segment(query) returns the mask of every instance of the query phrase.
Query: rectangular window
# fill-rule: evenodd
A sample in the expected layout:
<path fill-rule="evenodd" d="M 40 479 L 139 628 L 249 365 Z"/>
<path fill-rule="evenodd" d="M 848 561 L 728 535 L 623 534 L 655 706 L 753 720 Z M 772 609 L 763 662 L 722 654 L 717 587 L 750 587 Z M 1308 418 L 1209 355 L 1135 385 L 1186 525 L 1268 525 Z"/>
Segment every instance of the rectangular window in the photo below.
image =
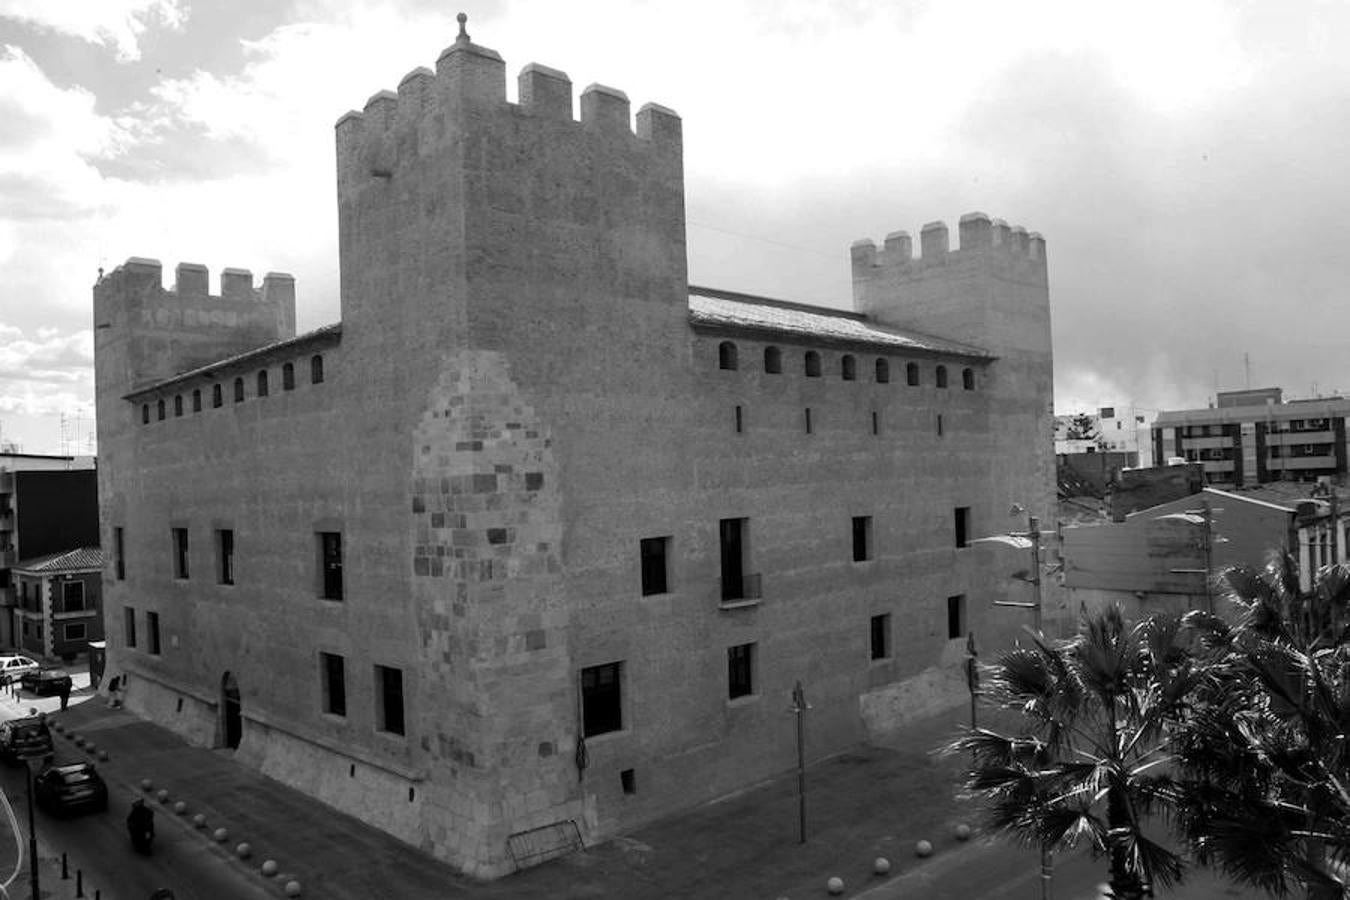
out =
<path fill-rule="evenodd" d="M 124 545 L 124 532 L 122 527 L 114 527 L 114 555 L 115 577 L 117 581 L 125 580 Z"/>
<path fill-rule="evenodd" d="M 127 648 L 135 648 L 137 644 L 136 623 L 135 612 L 134 608 L 129 607 L 125 607 L 123 613 L 124 643 Z"/>
<path fill-rule="evenodd" d="M 805 432 L 809 434 L 813 433 L 812 410 L 808 407 L 804 409 L 804 418 Z"/>
<path fill-rule="evenodd" d="M 755 643 L 732 646 L 728 648 L 728 694 L 730 700 L 754 694 L 754 670 Z"/>
<path fill-rule="evenodd" d="M 341 536 L 341 532 L 319 532 L 319 545 L 321 584 L 321 595 L 324 599 L 335 600 L 343 600 L 343 574 Z"/>
<path fill-rule="evenodd" d="M 400 735 L 405 735 L 403 688 L 402 670 L 398 668 L 375 665 L 377 696 L 377 718 L 379 731 Z"/>
<path fill-rule="evenodd" d="M 668 559 L 669 537 L 640 539 L 642 596 L 667 593 L 669 589 L 668 584 Z"/>
<path fill-rule="evenodd" d="M 320 657 L 323 699 L 323 711 L 328 714 L 346 717 L 345 681 L 345 659 L 340 655 L 320 652 Z"/>
<path fill-rule="evenodd" d="M 873 615 L 870 620 L 870 655 L 872 660 L 886 659 L 891 657 L 891 641 L 890 637 L 891 625 L 891 618 L 890 614 Z"/>
<path fill-rule="evenodd" d="M 735 429 L 736 433 L 742 433 L 744 425 L 743 408 L 741 405 L 735 405 Z"/>
<path fill-rule="evenodd" d="M 878 412 L 874 411 L 871 414 L 872 435 L 879 435 L 879 416 Z"/>
<path fill-rule="evenodd" d="M 234 585 L 233 557 L 234 553 L 234 539 L 232 529 L 220 529 L 216 531 L 217 541 L 217 567 L 218 583 L 225 585 Z"/>
<path fill-rule="evenodd" d="M 853 561 L 864 561 L 872 559 L 872 516 L 854 516 L 852 520 L 852 535 Z"/>
<path fill-rule="evenodd" d="M 189 579 L 189 553 L 188 532 L 187 528 L 173 528 L 172 532 L 174 552 L 174 577 L 178 579 Z"/>
<path fill-rule="evenodd" d="M 153 655 L 159 655 L 161 651 L 159 616 L 158 612 L 148 611 L 146 614 L 146 618 L 148 638 L 148 652 Z"/>
<path fill-rule="evenodd" d="M 81 581 L 67 581 L 62 584 L 62 608 L 64 612 L 80 612 L 85 611 L 85 584 Z"/>
<path fill-rule="evenodd" d="M 966 595 L 956 595 L 947 598 L 948 639 L 955 639 L 966 635 Z"/>
<path fill-rule="evenodd" d="M 968 546 L 970 537 L 969 533 L 970 507 L 957 507 L 954 511 L 954 531 L 955 547 L 964 548 Z"/>
<path fill-rule="evenodd" d="M 760 592 L 757 577 L 746 572 L 748 555 L 748 518 L 720 519 L 719 528 L 721 567 L 721 591 L 723 601 L 759 598 Z"/>
<path fill-rule="evenodd" d="M 621 687 L 623 662 L 615 662 L 581 669 L 580 675 L 582 700 L 583 736 L 589 737 L 621 730 L 623 726 Z"/>
<path fill-rule="evenodd" d="M 81 641 L 86 639 L 86 625 L 82 622 L 77 623 L 65 623 L 63 631 L 63 640 L 68 641 Z"/>

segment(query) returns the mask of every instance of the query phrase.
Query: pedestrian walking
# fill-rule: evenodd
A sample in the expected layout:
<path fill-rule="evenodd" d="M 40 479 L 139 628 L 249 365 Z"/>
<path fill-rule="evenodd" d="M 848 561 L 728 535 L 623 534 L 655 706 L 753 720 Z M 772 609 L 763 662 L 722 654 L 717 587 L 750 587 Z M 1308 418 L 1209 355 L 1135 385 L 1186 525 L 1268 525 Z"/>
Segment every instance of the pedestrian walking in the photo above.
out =
<path fill-rule="evenodd" d="M 72 687 L 72 679 L 66 678 L 61 684 L 59 692 L 60 702 L 60 711 L 66 711 Z"/>
<path fill-rule="evenodd" d="M 109 695 L 108 708 L 117 708 L 120 704 L 119 697 L 119 693 L 121 682 L 120 676 L 115 675 L 109 680 L 108 693 Z"/>

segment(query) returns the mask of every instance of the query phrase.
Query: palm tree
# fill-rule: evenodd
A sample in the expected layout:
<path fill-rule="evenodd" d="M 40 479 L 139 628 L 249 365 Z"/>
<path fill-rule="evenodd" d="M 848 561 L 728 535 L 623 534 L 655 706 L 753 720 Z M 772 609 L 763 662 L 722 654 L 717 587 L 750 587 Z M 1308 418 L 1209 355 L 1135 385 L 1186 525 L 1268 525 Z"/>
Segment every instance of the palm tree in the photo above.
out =
<path fill-rule="evenodd" d="M 1350 862 L 1350 647 L 1345 642 L 1346 610 L 1350 597 L 1350 566 L 1328 566 L 1317 572 L 1311 592 L 1300 591 L 1297 567 L 1287 554 L 1275 554 L 1263 570 L 1234 566 L 1218 576 L 1224 596 L 1238 615 L 1233 623 L 1197 611 L 1187 615 L 1187 625 L 1198 633 L 1206 649 L 1189 716 L 1175 729 L 1176 747 L 1182 773 L 1179 823 L 1201 862 L 1216 864 L 1237 880 L 1281 897 L 1297 885 L 1305 885 L 1310 897 L 1345 897 L 1347 887 L 1346 867 Z"/>
<path fill-rule="evenodd" d="M 1086 845 L 1109 859 L 1109 882 L 1114 898 L 1134 900 L 1181 879 L 1182 857 L 1145 834 L 1161 814 L 1164 824 L 1177 795 L 1166 728 L 1182 713 L 1197 676 L 1178 618 L 1156 617 L 1129 628 L 1115 606 L 1085 617 L 1075 638 L 1051 642 L 1036 634 L 1031 643 L 1005 653 L 983 671 L 984 695 L 1000 708 L 1020 713 L 1021 728 L 1011 735 L 988 728 L 973 729 L 944 748 L 950 754 L 970 754 L 973 762 L 963 781 L 968 795 L 984 799 L 987 828 L 1047 852 Z"/>

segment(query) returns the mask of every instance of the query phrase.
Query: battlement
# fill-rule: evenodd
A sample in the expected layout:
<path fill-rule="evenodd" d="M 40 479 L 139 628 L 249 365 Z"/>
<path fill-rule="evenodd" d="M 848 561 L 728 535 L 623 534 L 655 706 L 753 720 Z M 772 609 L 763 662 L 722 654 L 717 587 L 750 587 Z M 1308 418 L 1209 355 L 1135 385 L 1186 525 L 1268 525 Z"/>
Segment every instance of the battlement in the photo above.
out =
<path fill-rule="evenodd" d="M 940 220 L 923 224 L 920 234 L 919 256 L 915 257 L 911 235 L 904 230 L 887 234 L 880 249 L 872 239 L 862 239 L 854 242 L 850 249 L 855 278 L 873 268 L 944 265 L 952 264 L 952 258 L 974 255 L 1001 256 L 1011 260 L 1024 260 L 1044 267 L 1046 250 L 1044 238 L 1038 233 L 1029 233 L 1020 226 L 1010 226 L 1003 219 L 992 219 L 981 211 L 962 215 L 958 225 L 959 247 L 951 250 L 947 225 Z"/>
<path fill-rule="evenodd" d="M 154 299 L 175 300 L 186 303 L 259 304 L 289 306 L 293 311 L 295 296 L 295 280 L 289 273 L 268 272 L 259 287 L 255 287 L 252 271 L 240 268 L 224 268 L 220 274 L 218 295 L 209 294 L 209 270 L 204 264 L 183 262 L 176 265 L 174 286 L 164 289 L 162 267 L 160 260 L 131 256 L 126 262 L 102 277 L 95 286 L 96 301 L 116 296 L 145 298 L 149 293 Z"/>
<path fill-rule="evenodd" d="M 393 178 L 400 153 L 425 153 L 429 144 L 454 134 L 456 121 L 493 111 L 540 120 L 573 124 L 583 131 L 630 141 L 633 147 L 680 147 L 682 140 L 681 120 L 675 112 L 659 104 L 646 103 L 638 110 L 635 122 L 627 95 L 615 88 L 592 83 L 580 94 L 580 119 L 572 119 L 573 85 L 566 72 L 536 63 L 527 64 L 518 75 L 518 103 L 509 103 L 506 96 L 505 65 L 498 52 L 472 43 L 465 28 L 466 16 L 459 14 L 460 36 L 439 56 L 434 70 L 421 66 L 401 79 L 397 91 L 382 90 L 371 96 L 361 111 L 351 110 L 337 120 L 336 129 L 340 179 Z"/>

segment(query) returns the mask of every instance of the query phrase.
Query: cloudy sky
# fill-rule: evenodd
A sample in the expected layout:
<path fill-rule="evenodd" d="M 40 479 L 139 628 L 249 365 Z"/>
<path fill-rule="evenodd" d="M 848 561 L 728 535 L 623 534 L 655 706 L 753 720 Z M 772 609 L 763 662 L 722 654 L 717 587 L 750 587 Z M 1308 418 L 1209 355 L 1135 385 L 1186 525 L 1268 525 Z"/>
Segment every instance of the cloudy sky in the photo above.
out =
<path fill-rule="evenodd" d="M 1064 412 L 1104 405 L 1152 410 L 1204 404 L 1216 388 L 1280 385 L 1293 397 L 1350 389 L 1345 231 L 1350 125 L 1350 4 L 1304 0 L 1136 2 L 936 0 L 685 0 L 519 0 L 24 0 L 0 0 L 0 435 L 30 452 L 83 452 L 93 429 L 90 290 L 98 272 L 134 255 L 206 263 L 215 277 L 227 265 L 296 275 L 300 330 L 337 320 L 333 123 L 418 65 L 430 66 L 458 32 L 454 13 L 464 9 L 474 41 L 503 54 L 513 100 L 515 72 L 531 61 L 564 69 L 577 89 L 598 81 L 675 109 L 684 117 L 690 276 L 694 283 L 833 306 L 849 305 L 848 244 L 978 209 L 1042 233 L 1048 241 L 1056 360 L 1056 407 Z"/>

